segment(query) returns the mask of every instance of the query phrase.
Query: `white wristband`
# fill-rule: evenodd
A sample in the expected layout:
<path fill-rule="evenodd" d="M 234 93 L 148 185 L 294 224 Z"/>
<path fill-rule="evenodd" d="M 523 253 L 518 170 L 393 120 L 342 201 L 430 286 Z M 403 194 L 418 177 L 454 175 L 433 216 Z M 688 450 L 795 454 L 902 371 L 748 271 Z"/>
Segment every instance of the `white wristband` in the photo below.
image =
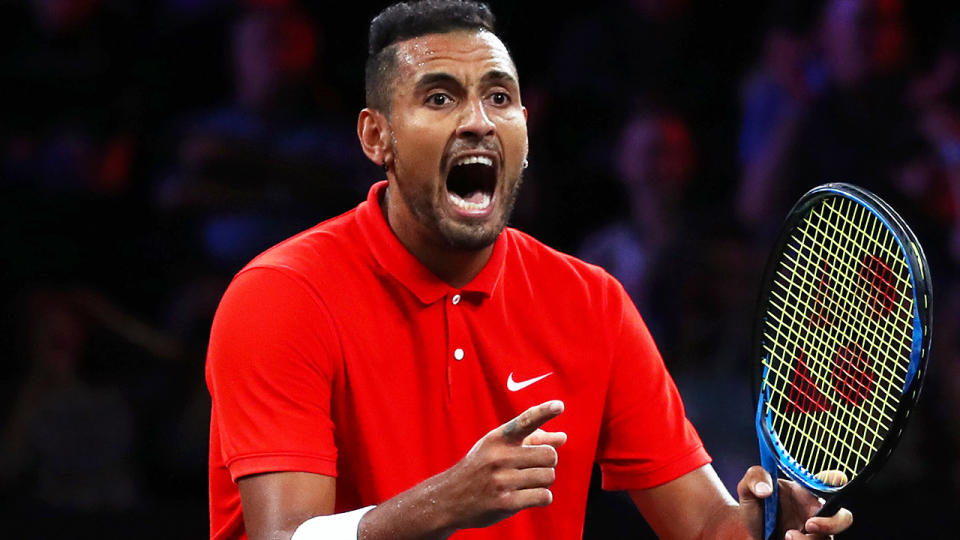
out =
<path fill-rule="evenodd" d="M 317 516 L 304 521 L 295 531 L 291 540 L 319 540 L 323 539 L 336 540 L 357 540 L 360 519 L 375 506 L 369 506 L 364 508 L 347 512 L 329 515 Z"/>

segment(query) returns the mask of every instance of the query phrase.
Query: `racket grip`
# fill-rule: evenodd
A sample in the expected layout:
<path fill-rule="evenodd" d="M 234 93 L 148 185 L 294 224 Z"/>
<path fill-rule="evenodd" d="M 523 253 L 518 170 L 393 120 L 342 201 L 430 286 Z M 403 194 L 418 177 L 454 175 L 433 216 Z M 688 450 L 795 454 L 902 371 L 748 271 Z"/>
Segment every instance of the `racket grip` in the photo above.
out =
<path fill-rule="evenodd" d="M 776 527 L 779 507 L 778 476 L 778 467 L 776 459 L 769 448 L 766 441 L 767 436 L 763 427 L 762 416 L 762 399 L 758 404 L 756 421 L 761 465 L 771 477 L 771 495 L 764 500 L 763 527 L 763 540 L 770 540 Z"/>
<path fill-rule="evenodd" d="M 779 500 L 777 475 L 776 468 L 771 474 L 773 480 L 771 484 L 772 491 L 771 495 L 764 500 L 764 523 L 763 538 L 767 540 L 771 539 L 775 530 L 777 523 Z"/>

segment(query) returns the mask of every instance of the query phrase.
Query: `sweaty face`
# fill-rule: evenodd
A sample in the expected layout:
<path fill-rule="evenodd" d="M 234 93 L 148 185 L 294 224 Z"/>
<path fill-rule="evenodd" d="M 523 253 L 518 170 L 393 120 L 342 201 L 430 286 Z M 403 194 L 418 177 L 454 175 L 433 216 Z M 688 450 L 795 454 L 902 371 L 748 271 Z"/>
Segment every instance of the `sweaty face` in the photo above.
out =
<path fill-rule="evenodd" d="M 439 243 L 446 247 L 463 250 L 477 250 L 492 244 L 507 222 L 521 181 L 522 163 L 527 153 L 526 113 L 521 104 L 515 67 L 505 47 L 497 37 L 487 32 L 458 31 L 444 34 L 431 34 L 399 43 L 397 49 L 398 60 L 390 120 L 390 149 L 387 158 L 394 180 L 388 208 L 388 218 L 395 230 L 414 231 L 421 241 Z M 404 208 L 396 208 L 398 201 Z"/>

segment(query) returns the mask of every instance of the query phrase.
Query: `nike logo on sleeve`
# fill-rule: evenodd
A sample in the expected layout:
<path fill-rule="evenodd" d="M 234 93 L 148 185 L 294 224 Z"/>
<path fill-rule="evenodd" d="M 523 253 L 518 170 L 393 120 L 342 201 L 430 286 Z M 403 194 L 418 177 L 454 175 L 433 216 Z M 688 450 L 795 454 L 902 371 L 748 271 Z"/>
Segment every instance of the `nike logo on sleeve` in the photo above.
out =
<path fill-rule="evenodd" d="M 515 381 L 513 378 L 513 373 L 511 372 L 508 377 L 507 382 L 508 391 L 515 392 L 525 388 L 551 375 L 554 372 L 550 372 L 540 376 L 521 381 Z"/>

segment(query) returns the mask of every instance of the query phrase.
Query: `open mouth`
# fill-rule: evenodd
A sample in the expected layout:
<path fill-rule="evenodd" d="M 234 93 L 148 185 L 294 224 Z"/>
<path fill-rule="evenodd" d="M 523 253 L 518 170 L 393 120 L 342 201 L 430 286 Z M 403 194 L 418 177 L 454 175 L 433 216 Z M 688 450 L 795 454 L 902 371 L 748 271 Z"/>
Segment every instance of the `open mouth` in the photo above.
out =
<path fill-rule="evenodd" d="M 492 158 L 485 156 L 467 156 L 457 160 L 447 175 L 447 180 L 446 184 L 448 199 L 452 204 L 464 213 L 471 215 L 484 215 L 491 209 L 497 182 L 496 169 Z"/>

